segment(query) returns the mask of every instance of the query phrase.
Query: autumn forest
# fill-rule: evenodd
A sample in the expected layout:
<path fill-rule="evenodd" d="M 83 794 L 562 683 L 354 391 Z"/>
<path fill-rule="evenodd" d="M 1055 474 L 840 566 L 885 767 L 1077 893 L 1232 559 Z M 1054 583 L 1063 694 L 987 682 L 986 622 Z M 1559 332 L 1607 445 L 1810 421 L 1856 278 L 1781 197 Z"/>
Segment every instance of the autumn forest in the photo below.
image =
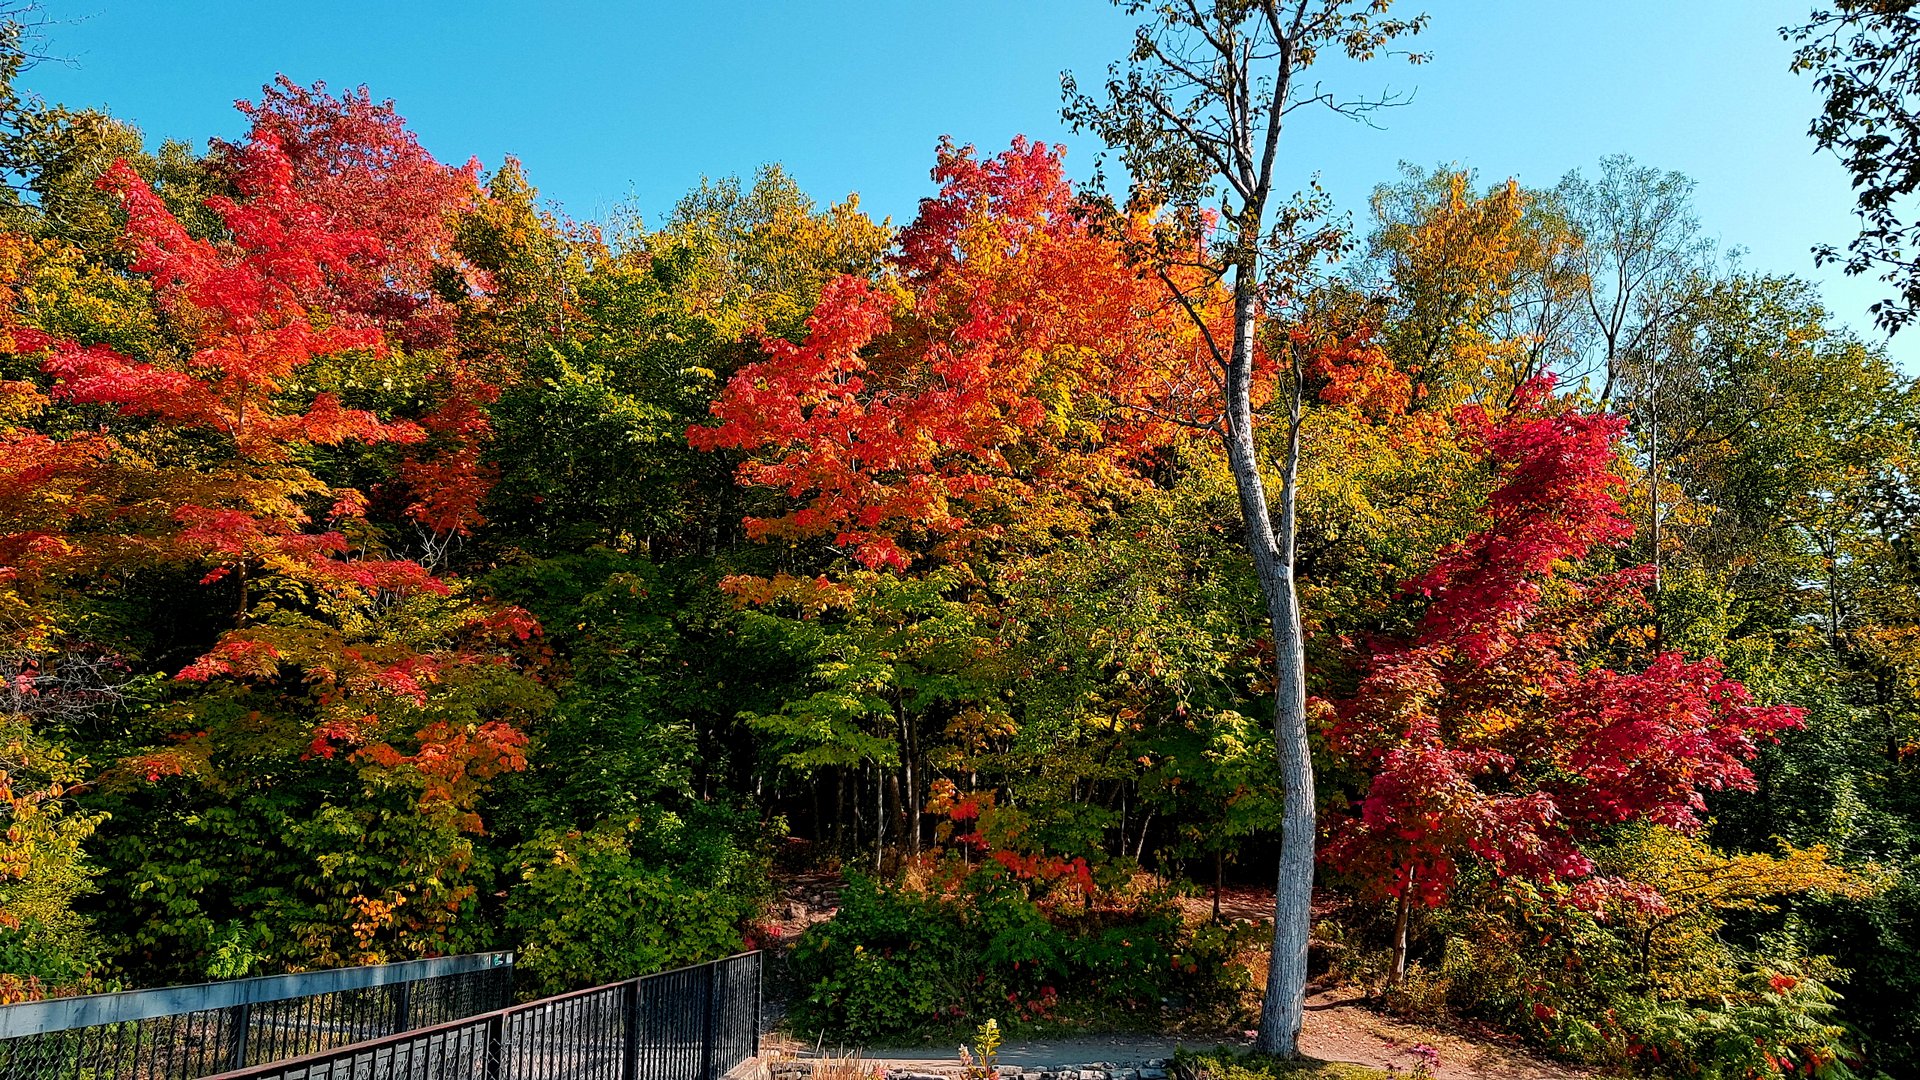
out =
<path fill-rule="evenodd" d="M 1234 1033 L 1280 1062 L 1295 1055 L 1308 985 L 1357 986 L 1373 1010 L 1478 1029 L 1603 1076 L 1920 1076 L 1920 383 L 1883 344 L 1915 318 L 1920 10 L 1911 0 L 1838 0 L 1785 33 L 1825 112 L 1779 119 L 1848 166 L 1861 224 L 1820 256 L 1883 287 L 1874 325 L 1848 326 L 1795 267 L 1754 266 L 1700 226 L 1693 180 L 1616 153 L 1559 178 L 1506 179 L 1452 164 L 1403 166 L 1362 206 L 1333 206 L 1286 139 L 1294 109 L 1364 110 L 1311 82 L 1332 63 L 1360 90 L 1416 62 L 1428 17 L 1384 0 L 1121 4 L 1139 33 L 1112 69 L 1067 75 L 1060 108 L 1103 173 L 1070 172 L 1059 145 L 929 142 L 932 193 L 904 223 L 808 195 L 780 166 L 701 184 L 658 221 L 574 219 L 539 194 L 540 161 L 439 161 L 373 91 L 278 79 L 240 105 L 242 137 L 153 144 L 129 118 L 47 102 L 28 89 L 46 40 L 19 10 L 0 38 L 0 998 L 7 1001 L 512 948 L 524 997 L 763 948 L 780 954 L 786 1027 L 802 1039 L 956 1042 L 989 1017 L 1008 1030 Z M 836 881 L 832 918 L 792 928 L 779 917 L 793 879 Z"/>

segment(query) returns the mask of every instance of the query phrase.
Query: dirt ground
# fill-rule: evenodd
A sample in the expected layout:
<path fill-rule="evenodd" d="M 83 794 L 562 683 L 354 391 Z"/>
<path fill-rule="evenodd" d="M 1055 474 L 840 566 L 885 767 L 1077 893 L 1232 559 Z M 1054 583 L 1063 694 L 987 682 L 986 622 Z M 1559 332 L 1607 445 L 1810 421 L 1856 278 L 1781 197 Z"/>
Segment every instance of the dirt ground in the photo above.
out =
<path fill-rule="evenodd" d="M 1409 1071 L 1414 1061 L 1413 1046 L 1424 1044 L 1439 1052 L 1439 1064 L 1433 1075 L 1440 1080 L 1468 1080 L 1485 1077 L 1494 1080 L 1584 1080 L 1597 1074 L 1590 1071 L 1537 1059 L 1517 1050 L 1387 1016 L 1366 1006 L 1359 991 L 1338 987 L 1321 989 L 1308 997 L 1301 1039 L 1301 1051 L 1314 1057 L 1384 1068 L 1391 1066 Z"/>

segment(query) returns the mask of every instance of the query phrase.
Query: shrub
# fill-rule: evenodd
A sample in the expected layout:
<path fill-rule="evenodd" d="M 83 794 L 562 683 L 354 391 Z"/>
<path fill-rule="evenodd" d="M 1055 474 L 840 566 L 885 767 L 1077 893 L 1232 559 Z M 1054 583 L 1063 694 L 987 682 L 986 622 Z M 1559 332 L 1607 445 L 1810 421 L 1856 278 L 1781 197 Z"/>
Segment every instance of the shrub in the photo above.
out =
<path fill-rule="evenodd" d="M 994 1017 L 1010 1025 L 1146 1024 L 1174 1018 L 1230 1020 L 1251 980 L 1234 958 L 1250 931 L 1185 923 L 1170 891 L 1118 882 L 1098 886 L 1083 864 L 1057 864 L 1064 874 L 1026 873 L 1037 865 L 987 861 L 969 866 L 957 855 L 946 855 L 892 883 L 857 877 L 846 887 L 837 916 L 808 930 L 797 942 L 791 964 L 802 995 L 792 1014 L 800 1030 L 860 1041 L 947 1032 Z"/>
<path fill-rule="evenodd" d="M 1827 984 L 1845 975 L 1823 958 L 1805 956 L 1790 933 L 1768 934 L 1744 948 L 1725 931 L 1724 909 L 1664 905 L 1652 916 L 1615 904 L 1589 912 L 1525 883 L 1480 883 L 1475 901 L 1429 914 L 1425 927 L 1432 948 L 1387 997 L 1389 1008 L 1413 1015 L 1455 1014 L 1493 1021 L 1556 1054 L 1645 1076 L 1766 1080 L 1792 1075 L 1849 1078 L 1847 1034 L 1834 1018 L 1836 994 Z M 1742 881 L 1752 883 L 1775 864 L 1744 857 Z M 1349 966 L 1341 974 L 1374 982 L 1384 970 Z"/>
<path fill-rule="evenodd" d="M 614 981 L 726 955 L 742 948 L 744 926 L 765 907 L 765 859 L 741 848 L 721 832 L 689 827 L 674 814 L 601 824 L 587 831 L 545 832 L 516 850 L 521 879 L 509 892 L 505 925 L 520 951 L 518 966 L 540 989 L 555 990 Z"/>

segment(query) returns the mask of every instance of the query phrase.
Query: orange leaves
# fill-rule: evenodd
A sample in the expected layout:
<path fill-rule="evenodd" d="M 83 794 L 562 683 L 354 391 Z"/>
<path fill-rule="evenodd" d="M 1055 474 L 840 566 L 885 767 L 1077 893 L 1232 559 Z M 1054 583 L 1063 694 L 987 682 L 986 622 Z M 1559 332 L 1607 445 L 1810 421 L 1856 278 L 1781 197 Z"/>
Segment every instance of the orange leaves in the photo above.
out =
<path fill-rule="evenodd" d="M 473 527 L 485 523 L 478 508 L 493 484 L 496 469 L 482 458 L 482 446 L 494 429 L 484 406 L 498 398 L 499 389 L 456 367 L 450 374 L 448 394 L 420 423 L 431 442 L 425 453 L 410 454 L 400 467 L 400 482 L 413 496 L 404 510 L 407 517 L 439 535 L 468 535 Z"/>
<path fill-rule="evenodd" d="M 480 831 L 480 822 L 470 809 L 486 781 L 503 774 L 526 769 L 527 736 L 510 725 L 496 721 L 460 726 L 437 720 L 415 734 L 419 749 L 407 754 L 386 743 L 376 743 L 358 752 L 356 756 L 382 769 L 409 776 L 420 786 L 422 807 L 444 806 L 461 812 L 461 826 L 468 831 Z"/>
<path fill-rule="evenodd" d="M 1411 377 L 1396 367 L 1374 340 L 1371 333 L 1364 330 L 1313 350 L 1308 365 L 1308 376 L 1325 381 L 1317 397 L 1326 404 L 1350 408 L 1377 422 L 1391 420 L 1404 414 L 1412 404 L 1414 389 Z"/>
<path fill-rule="evenodd" d="M 780 601 L 794 604 L 803 618 L 816 616 L 830 609 L 849 607 L 858 598 L 858 591 L 850 586 L 834 582 L 823 576 L 805 577 L 779 573 L 770 579 L 741 575 L 728 576 L 720 582 L 721 590 L 741 603 L 753 606 L 764 606 Z"/>
<path fill-rule="evenodd" d="M 763 360 L 741 368 L 712 407 L 718 426 L 688 431 L 693 446 L 747 452 L 738 474 L 742 484 L 780 490 L 799 504 L 785 515 L 746 522 L 755 537 L 795 539 L 826 536 L 864 567 L 904 569 L 916 558 L 950 559 L 980 540 L 1082 528 L 1083 503 L 1099 493 L 1126 487 L 1157 450 L 1180 437 L 1180 429 L 1152 415 L 1148 400 L 1192 369 L 1199 345 L 1158 280 L 1128 263 L 1122 243 L 1098 229 L 1076 202 L 1054 148 L 1017 139 L 1011 150 L 990 159 L 943 143 L 935 173 L 942 190 L 901 235 L 897 293 L 848 277 L 826 287 L 802 343 L 766 340 Z"/>

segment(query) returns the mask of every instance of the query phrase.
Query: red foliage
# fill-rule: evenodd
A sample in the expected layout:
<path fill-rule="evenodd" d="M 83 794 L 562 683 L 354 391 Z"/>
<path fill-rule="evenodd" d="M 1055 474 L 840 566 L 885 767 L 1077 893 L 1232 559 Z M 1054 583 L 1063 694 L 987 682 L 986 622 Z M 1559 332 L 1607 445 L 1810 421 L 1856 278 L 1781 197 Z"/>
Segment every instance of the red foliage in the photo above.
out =
<path fill-rule="evenodd" d="M 220 145 L 229 167 L 244 172 L 249 145 L 267 143 L 279 147 L 288 164 L 292 189 L 340 230 L 363 238 L 363 251 L 330 271 L 319 287 L 307 294 L 310 303 L 349 325 L 377 327 L 408 350 L 444 348 L 454 343 L 456 308 L 434 288 L 436 270 L 452 270 L 462 282 L 471 276 L 454 249 L 454 220 L 480 200 L 477 160 L 457 169 L 436 161 L 418 142 L 390 101 L 375 103 L 365 87 L 334 97 L 321 82 L 305 88 L 282 76 L 265 88 L 259 103 L 236 103 L 252 122 L 248 145 Z M 480 449 L 492 429 L 484 407 L 497 396 L 497 388 L 471 375 L 457 357 L 448 357 L 440 404 L 420 420 L 417 440 L 430 443 L 403 459 L 398 483 L 407 493 L 404 514 L 436 534 L 465 534 L 482 521 L 477 509 L 494 479 Z"/>
<path fill-rule="evenodd" d="M 1432 570 L 1408 584 L 1429 602 L 1412 640 L 1384 645 L 1369 658 L 1357 692 L 1338 706 L 1332 744 L 1368 767 L 1372 780 L 1354 812 L 1336 824 L 1326 857 L 1346 869 L 1367 875 L 1396 896 L 1411 886 L 1423 903 L 1438 904 L 1447 895 L 1459 857 L 1472 853 L 1502 873 L 1546 881 L 1582 878 L 1594 870 L 1578 843 L 1590 827 L 1642 819 L 1689 831 L 1700 826 L 1705 791 L 1751 788 L 1756 741 L 1800 723 L 1800 709 L 1755 706 L 1742 685 L 1724 676 L 1717 662 L 1663 653 L 1632 674 L 1586 664 L 1583 656 L 1609 615 L 1644 610 L 1647 573 L 1637 568 L 1582 581 L 1568 572 L 1597 548 L 1617 545 L 1632 534 L 1616 500 L 1622 481 L 1612 472 L 1620 419 L 1552 408 L 1545 384 L 1534 385 L 1514 412 L 1496 421 L 1477 408 L 1463 409 L 1457 421 L 1483 448 L 1502 481 L 1488 502 L 1486 527 L 1443 553 Z"/>
<path fill-rule="evenodd" d="M 284 412 L 273 400 L 293 371 L 323 353 L 379 345 L 373 330 L 315 318 L 304 297 L 371 245 L 365 234 L 338 231 L 325 213 L 293 191 L 289 163 L 272 143 L 257 143 L 239 158 L 235 182 L 246 201 L 209 200 L 234 239 L 220 245 L 191 238 L 145 182 L 125 162 L 115 162 L 101 182 L 120 196 L 128 214 L 126 239 L 135 251 L 134 272 L 148 276 L 162 305 L 188 335 L 191 352 L 184 362 L 135 360 L 104 346 L 37 340 L 30 344 L 52 346 L 44 367 L 56 380 L 55 396 L 78 402 L 115 405 L 125 414 L 151 417 L 181 427 L 205 428 L 230 436 L 242 454 L 264 460 L 281 460 L 288 442 L 327 444 L 348 440 L 409 442 L 421 438 L 417 425 L 383 422 L 366 411 L 343 409 L 333 395 L 321 394 L 302 412 Z"/>
<path fill-rule="evenodd" d="M 1083 857 L 1064 857 L 1020 849 L 1024 818 L 998 807 L 993 792 L 961 793 L 951 781 L 942 779 L 931 785 L 926 811 L 948 818 L 935 831 L 940 838 L 994 862 L 1016 880 L 1047 889 L 1061 885 L 1079 888 L 1081 898 L 1092 899 L 1098 892 L 1089 862 Z"/>
<path fill-rule="evenodd" d="M 1095 225 L 1074 198 L 1056 149 L 1019 139 L 1006 153 L 982 161 L 971 149 L 942 144 L 934 174 L 942 188 L 901 236 L 898 291 L 846 277 L 827 286 L 801 343 L 763 340 L 765 359 L 741 368 L 711 409 L 721 423 L 688 431 L 696 448 L 746 450 L 740 483 L 781 490 L 803 503 L 786 516 L 747 520 L 751 536 L 787 538 L 828 536 L 866 567 L 906 567 L 915 541 L 928 541 L 935 557 L 951 555 L 976 538 L 1000 534 L 1021 516 L 1042 516 L 1079 493 L 1126 482 L 1130 471 L 1180 434 L 1145 408 L 1199 374 L 1193 331 L 1153 275 L 1128 263 L 1123 242 Z"/>
<path fill-rule="evenodd" d="M 259 103 L 235 103 L 252 123 L 245 144 L 218 144 L 235 172 L 244 175 L 251 146 L 276 144 L 289 165 L 291 187 L 339 230 L 365 238 L 363 256 L 327 279 L 317 305 L 394 333 L 408 348 L 437 347 L 451 342 L 454 310 L 432 289 L 435 266 L 454 263 L 451 226 L 453 215 L 472 205 L 478 194 L 478 162 L 457 169 L 438 162 L 422 148 L 390 101 L 375 103 L 364 86 L 337 97 L 329 94 L 323 82 L 304 88 L 281 76 L 265 88 Z"/>
<path fill-rule="evenodd" d="M 485 485 L 477 454 L 492 389 L 456 375 L 443 402 L 419 424 L 349 408 L 329 393 L 302 397 L 300 370 L 321 356 L 345 350 L 386 348 L 384 329 L 425 341 L 427 301 L 404 310 L 393 301 L 432 269 L 425 261 L 455 192 L 472 177 L 431 164 L 386 108 L 295 92 L 285 87 L 256 112 L 253 137 L 223 152 L 238 197 L 208 202 L 225 226 L 225 239 L 196 240 L 125 162 L 114 165 L 102 181 L 127 207 L 126 241 L 179 348 L 142 357 L 17 329 L 21 348 L 43 348 L 54 399 L 114 407 L 162 432 L 187 433 L 198 456 L 191 468 L 119 461 L 111 435 L 60 443 L 0 427 L 0 439 L 22 451 L 0 466 L 0 517 L 9 485 L 28 482 L 55 491 L 53 472 L 72 472 L 95 458 L 113 457 L 118 487 L 100 515 L 168 560 L 211 562 L 207 584 L 235 574 L 297 584 L 291 593 L 362 604 L 415 594 L 449 594 L 449 585 L 416 561 L 369 555 L 365 492 L 328 489 L 299 463 L 305 448 L 352 442 L 432 446 L 455 451 L 406 466 L 421 495 L 407 513 L 440 532 L 465 529 Z M 319 700 L 321 714 L 305 747 L 308 757 L 329 758 L 352 746 L 358 761 L 417 779 L 423 803 L 444 804 L 475 829 L 469 809 L 478 785 L 502 771 L 524 767 L 525 736 L 498 721 L 461 729 L 417 718 L 433 690 L 473 664 L 502 659 L 495 644 L 527 639 L 537 628 L 525 612 L 484 605 L 451 611 L 433 645 L 328 627 L 320 607 L 309 626 L 245 625 L 250 590 L 242 589 L 241 622 L 176 677 L 192 683 L 224 678 L 269 684 L 294 671 Z M 119 771 L 148 781 L 211 769 L 215 739 L 136 756 Z M 36 547 L 24 530 L 8 529 L 0 556 Z M 401 723 L 416 728 L 411 753 L 384 742 Z M 9 559 L 5 569 L 17 581 L 21 560 Z"/>
<path fill-rule="evenodd" d="M 485 523 L 479 509 L 498 472 L 482 455 L 484 443 L 494 430 L 484 406 L 498 398 L 498 388 L 457 370 L 449 377 L 450 390 L 439 406 L 420 421 L 434 442 L 430 454 L 408 456 L 401 465 L 400 482 L 412 495 L 404 510 L 406 516 L 438 535 L 468 535 L 473 527 Z"/>

